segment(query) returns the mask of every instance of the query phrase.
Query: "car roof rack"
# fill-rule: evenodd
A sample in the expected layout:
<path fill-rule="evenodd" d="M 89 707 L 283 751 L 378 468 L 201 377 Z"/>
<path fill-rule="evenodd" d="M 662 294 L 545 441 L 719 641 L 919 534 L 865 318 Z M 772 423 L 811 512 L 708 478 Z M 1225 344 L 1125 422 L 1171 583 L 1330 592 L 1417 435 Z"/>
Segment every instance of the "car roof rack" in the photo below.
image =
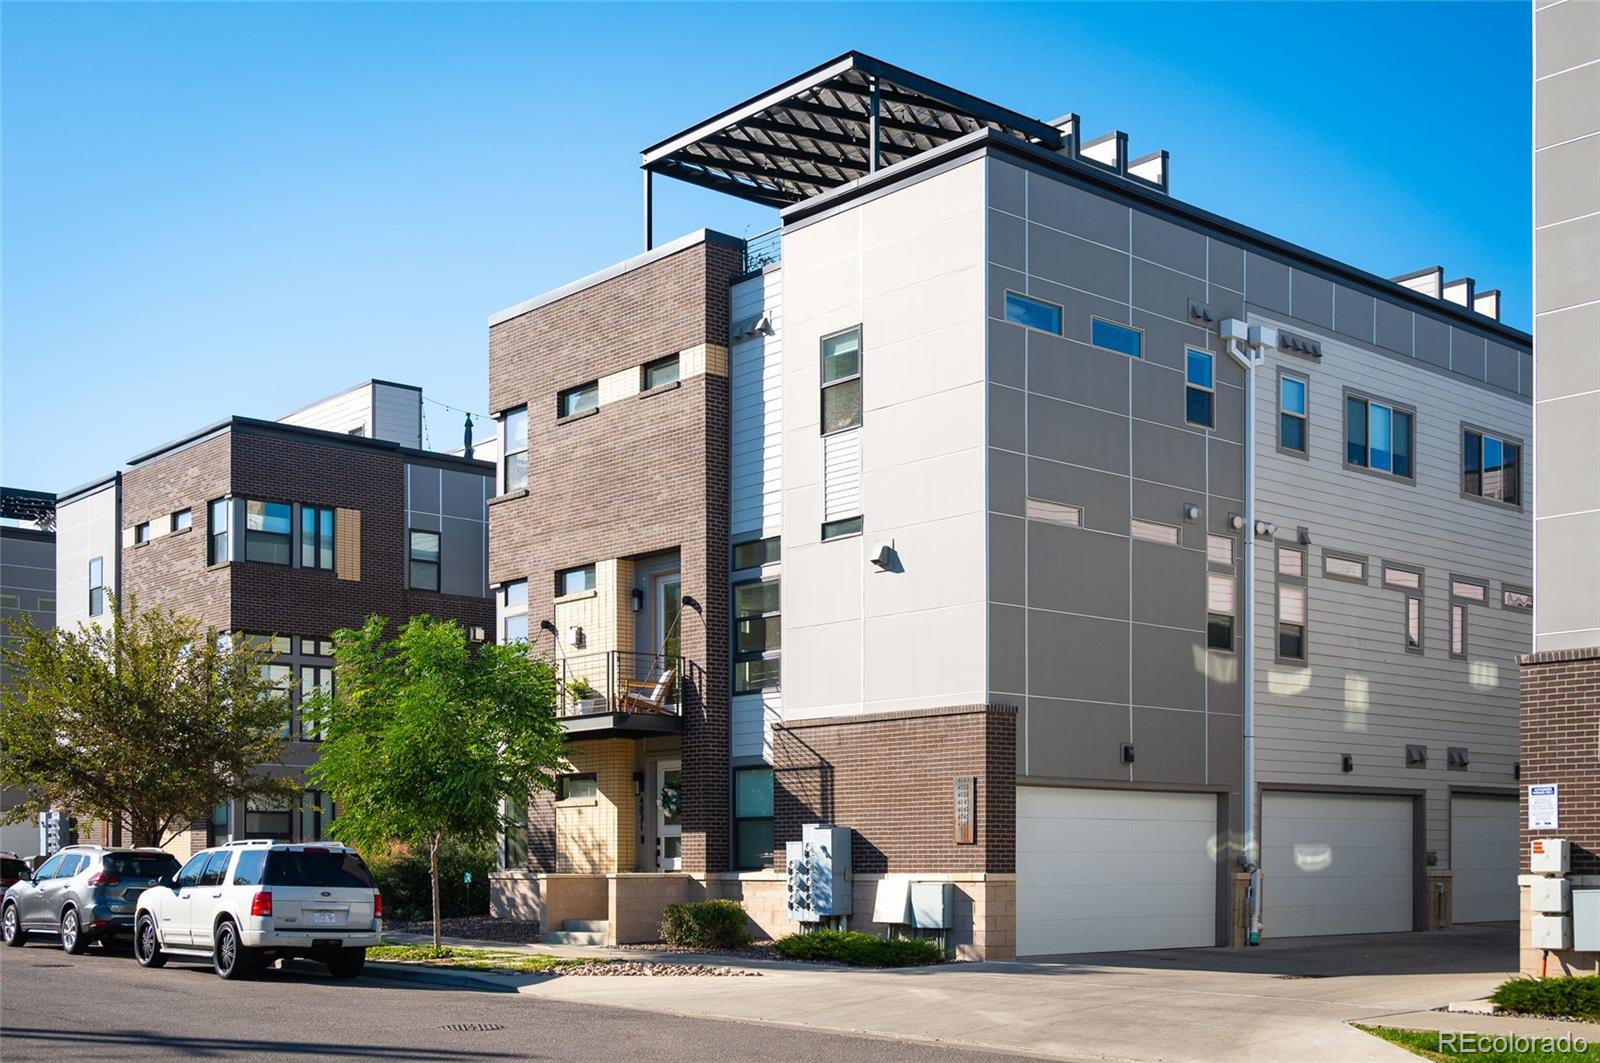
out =
<path fill-rule="evenodd" d="M 223 847 L 254 847 L 271 846 L 279 844 L 284 844 L 272 839 L 241 839 L 239 840 L 232 840 L 223 844 Z"/>

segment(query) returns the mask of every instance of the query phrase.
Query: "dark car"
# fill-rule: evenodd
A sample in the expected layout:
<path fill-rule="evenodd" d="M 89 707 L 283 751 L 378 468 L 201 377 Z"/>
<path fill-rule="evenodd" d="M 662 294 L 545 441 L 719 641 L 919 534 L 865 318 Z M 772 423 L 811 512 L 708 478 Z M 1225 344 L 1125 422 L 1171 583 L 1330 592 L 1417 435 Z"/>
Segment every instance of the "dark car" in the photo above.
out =
<path fill-rule="evenodd" d="M 8 889 L 17 882 L 22 879 L 30 877 L 31 873 L 28 863 L 13 852 L 0 852 L 0 891 Z"/>
<path fill-rule="evenodd" d="M 37 870 L 8 888 L 0 905 L 0 940 L 12 947 L 22 946 L 31 933 L 55 935 L 67 953 L 81 954 L 92 940 L 106 941 L 133 931 L 137 901 L 144 890 L 178 871 L 178 860 L 163 851 L 151 848 L 110 848 L 80 845 L 66 847 L 46 860 Z"/>

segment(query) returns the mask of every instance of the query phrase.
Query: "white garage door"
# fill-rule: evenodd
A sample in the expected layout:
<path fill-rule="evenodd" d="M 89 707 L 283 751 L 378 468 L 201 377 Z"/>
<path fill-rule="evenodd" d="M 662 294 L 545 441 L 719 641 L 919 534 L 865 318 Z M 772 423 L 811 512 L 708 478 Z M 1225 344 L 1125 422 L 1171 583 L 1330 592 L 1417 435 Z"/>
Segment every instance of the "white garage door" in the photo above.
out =
<path fill-rule="evenodd" d="M 1216 838 L 1218 798 L 1213 795 L 1032 787 L 1017 788 L 1017 953 L 1031 955 L 1215 945 L 1216 941 Z"/>
<path fill-rule="evenodd" d="M 1517 798 L 1474 795 L 1453 795 L 1451 805 L 1451 861 L 1454 923 L 1517 920 L 1519 904 L 1516 880 L 1519 858 Z"/>
<path fill-rule="evenodd" d="M 1373 796 L 1272 792 L 1262 794 L 1263 934 L 1273 938 L 1412 930 L 1413 896 L 1413 804 L 1410 798 Z"/>

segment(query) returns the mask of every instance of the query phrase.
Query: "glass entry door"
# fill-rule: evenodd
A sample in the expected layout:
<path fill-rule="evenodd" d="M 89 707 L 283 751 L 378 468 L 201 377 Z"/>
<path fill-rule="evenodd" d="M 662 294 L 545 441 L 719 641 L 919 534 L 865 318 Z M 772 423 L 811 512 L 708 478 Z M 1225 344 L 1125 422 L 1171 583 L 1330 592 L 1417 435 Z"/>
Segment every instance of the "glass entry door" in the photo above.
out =
<path fill-rule="evenodd" d="M 656 762 L 656 866 L 659 871 L 681 870 L 681 850 L 682 772 L 680 760 L 662 760 Z"/>

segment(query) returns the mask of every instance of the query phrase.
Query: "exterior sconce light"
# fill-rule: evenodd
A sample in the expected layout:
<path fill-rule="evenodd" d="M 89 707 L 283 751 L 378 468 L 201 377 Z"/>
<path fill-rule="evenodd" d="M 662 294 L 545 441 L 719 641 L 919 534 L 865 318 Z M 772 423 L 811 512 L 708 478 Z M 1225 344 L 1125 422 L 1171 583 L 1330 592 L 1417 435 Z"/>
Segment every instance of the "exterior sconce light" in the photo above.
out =
<path fill-rule="evenodd" d="M 1199 519 L 1203 512 L 1200 506 L 1192 503 L 1185 503 L 1183 510 L 1185 519 L 1189 521 L 1194 521 Z"/>
<path fill-rule="evenodd" d="M 632 610 L 637 613 L 642 610 L 644 603 L 644 593 L 642 589 L 636 587 L 631 589 L 630 596 Z"/>
<path fill-rule="evenodd" d="M 1277 526 L 1274 522 L 1258 521 L 1255 522 L 1255 533 L 1257 537 L 1266 538 L 1271 538 L 1276 535 Z"/>
<path fill-rule="evenodd" d="M 1229 527 L 1235 531 L 1239 531 L 1243 529 L 1245 525 L 1245 519 L 1243 515 L 1237 513 L 1229 514 L 1228 523 Z"/>

